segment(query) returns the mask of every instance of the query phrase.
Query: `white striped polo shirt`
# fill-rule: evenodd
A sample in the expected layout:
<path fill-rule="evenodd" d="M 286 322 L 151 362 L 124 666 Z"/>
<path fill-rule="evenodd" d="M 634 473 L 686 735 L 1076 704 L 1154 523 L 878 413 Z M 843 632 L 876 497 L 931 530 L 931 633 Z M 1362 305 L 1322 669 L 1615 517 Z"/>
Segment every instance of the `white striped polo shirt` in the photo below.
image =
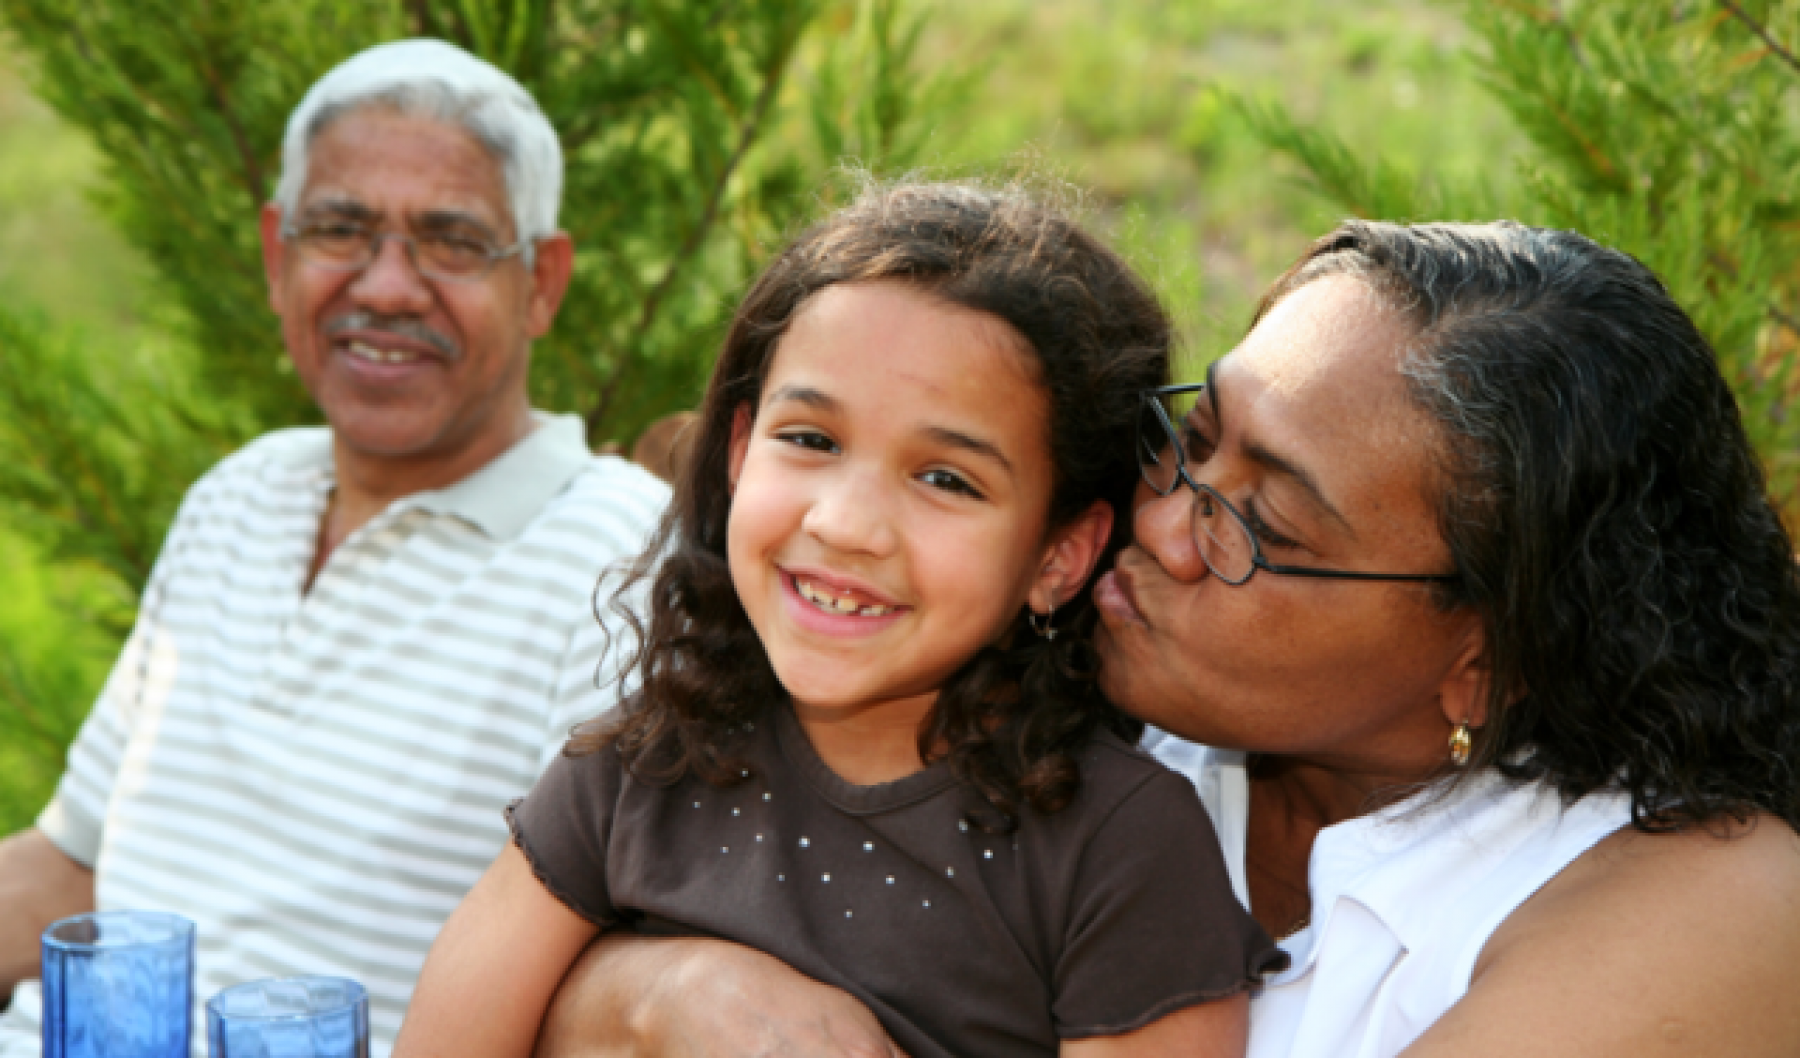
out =
<path fill-rule="evenodd" d="M 633 463 L 587 452 L 579 418 L 540 416 L 540 427 L 486 467 L 456 485 L 399 499 L 342 543 L 304 596 L 301 592 L 334 476 L 329 431 L 307 428 L 273 433 L 222 462 L 186 496 L 146 590 L 136 628 L 70 753 L 66 772 L 38 827 L 67 854 L 95 867 L 98 907 L 175 910 L 197 922 L 197 1002 L 246 979 L 300 973 L 346 974 L 369 988 L 374 1053 L 388 1053 L 430 944 L 445 919 L 508 839 L 502 808 L 526 792 L 576 724 L 611 707 L 616 693 L 597 678 L 607 642 L 592 605 L 602 568 L 638 554 L 667 501 L 667 488 Z M 38 995 L 23 985 L 0 1033 L 0 1054 L 36 1054 Z M 204 1054 L 204 1018 L 196 1023 L 195 1054 Z"/>

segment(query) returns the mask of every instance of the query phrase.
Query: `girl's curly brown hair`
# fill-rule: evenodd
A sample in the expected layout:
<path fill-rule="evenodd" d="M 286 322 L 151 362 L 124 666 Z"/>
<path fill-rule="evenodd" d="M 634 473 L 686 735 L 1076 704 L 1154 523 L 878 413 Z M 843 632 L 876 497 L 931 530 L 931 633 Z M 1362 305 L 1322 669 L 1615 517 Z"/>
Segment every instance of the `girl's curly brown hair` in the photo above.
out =
<path fill-rule="evenodd" d="M 1122 260 L 1060 213 L 1017 190 L 994 191 L 959 183 L 915 183 L 876 188 L 797 238 L 756 281 L 735 315 L 705 396 L 694 443 L 659 531 L 612 597 L 611 607 L 636 633 L 637 648 L 625 671 L 639 686 L 616 713 L 579 728 L 567 751 L 576 755 L 615 745 L 636 777 L 661 785 L 691 773 L 717 786 L 742 782 L 749 765 L 738 757 L 741 730 L 786 696 L 734 591 L 727 563 L 728 471 L 732 421 L 739 407 L 756 406 L 780 338 L 811 297 L 833 284 L 881 281 L 905 284 L 947 304 L 999 317 L 1025 339 L 1048 399 L 1054 487 L 1048 522 L 1052 530 L 1066 526 L 1099 499 L 1111 503 L 1119 538 L 1137 479 L 1132 440 L 1139 391 L 1167 381 L 1171 326 L 1153 294 Z M 982 649 L 947 682 L 918 736 L 922 760 L 947 758 L 957 774 L 978 789 L 1007 829 L 1023 805 L 1043 814 L 1065 807 L 1080 784 L 1074 754 L 1102 727 L 1134 742 L 1142 728 L 1100 696 L 1091 637 L 1096 618 L 1085 588 L 1056 612 L 1060 633 L 1049 641 L 1026 631 L 1023 608 L 1013 633 Z"/>

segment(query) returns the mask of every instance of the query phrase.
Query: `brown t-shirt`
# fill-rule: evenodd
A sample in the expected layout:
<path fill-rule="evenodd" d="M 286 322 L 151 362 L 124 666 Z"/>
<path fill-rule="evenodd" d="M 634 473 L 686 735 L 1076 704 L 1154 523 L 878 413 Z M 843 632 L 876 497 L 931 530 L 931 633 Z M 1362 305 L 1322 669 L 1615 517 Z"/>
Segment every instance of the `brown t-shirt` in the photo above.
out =
<path fill-rule="evenodd" d="M 1055 1055 L 1059 1040 L 1126 1033 L 1179 1009 L 1240 991 L 1286 960 L 1234 898 L 1210 820 L 1188 781 L 1108 734 L 1095 739 L 1080 755 L 1082 787 L 1068 808 L 1049 816 L 1025 811 L 1014 833 L 995 836 L 970 823 L 971 811 L 985 819 L 981 797 L 940 762 L 896 782 L 866 788 L 843 781 L 819 757 L 785 704 L 752 729 L 746 753 L 753 778 L 724 790 L 692 778 L 660 788 L 635 781 L 614 749 L 556 760 L 527 798 L 508 811 L 516 841 L 549 891 L 601 928 L 725 938 L 770 953 L 813 978 L 844 989 L 868 1005 L 897 1043 L 913 1057 Z"/>

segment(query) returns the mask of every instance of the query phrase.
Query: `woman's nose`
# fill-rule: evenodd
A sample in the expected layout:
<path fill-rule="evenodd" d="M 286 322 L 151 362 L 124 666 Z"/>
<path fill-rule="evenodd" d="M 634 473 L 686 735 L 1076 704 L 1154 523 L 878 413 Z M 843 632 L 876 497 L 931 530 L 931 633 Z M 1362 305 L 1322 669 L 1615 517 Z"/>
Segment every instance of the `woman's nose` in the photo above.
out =
<path fill-rule="evenodd" d="M 802 529 L 835 551 L 885 557 L 896 551 L 899 537 L 895 523 L 890 491 L 875 473 L 849 471 L 821 490 L 804 516 Z"/>
<path fill-rule="evenodd" d="M 1207 575 L 1209 571 L 1194 541 L 1191 525 L 1195 491 L 1180 481 L 1168 496 L 1161 496 L 1146 487 L 1138 489 L 1138 501 L 1134 513 L 1134 543 L 1158 562 L 1171 577 L 1182 582 L 1196 582 Z"/>

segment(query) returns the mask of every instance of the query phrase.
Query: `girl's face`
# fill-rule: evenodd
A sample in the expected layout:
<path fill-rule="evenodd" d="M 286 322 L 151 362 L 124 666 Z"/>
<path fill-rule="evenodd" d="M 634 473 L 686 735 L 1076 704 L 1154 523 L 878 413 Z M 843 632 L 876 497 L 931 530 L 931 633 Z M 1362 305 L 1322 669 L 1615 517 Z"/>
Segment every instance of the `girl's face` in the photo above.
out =
<path fill-rule="evenodd" d="M 924 715 L 941 685 L 980 648 L 1001 636 L 1028 600 L 1045 610 L 1053 592 L 1079 587 L 1045 533 L 1052 488 L 1047 401 L 1018 333 L 995 317 L 949 305 L 898 283 L 830 286 L 804 306 L 781 338 L 756 408 L 740 408 L 732 439 L 729 563 L 736 590 L 780 680 L 802 710 L 838 716 L 900 703 Z"/>

